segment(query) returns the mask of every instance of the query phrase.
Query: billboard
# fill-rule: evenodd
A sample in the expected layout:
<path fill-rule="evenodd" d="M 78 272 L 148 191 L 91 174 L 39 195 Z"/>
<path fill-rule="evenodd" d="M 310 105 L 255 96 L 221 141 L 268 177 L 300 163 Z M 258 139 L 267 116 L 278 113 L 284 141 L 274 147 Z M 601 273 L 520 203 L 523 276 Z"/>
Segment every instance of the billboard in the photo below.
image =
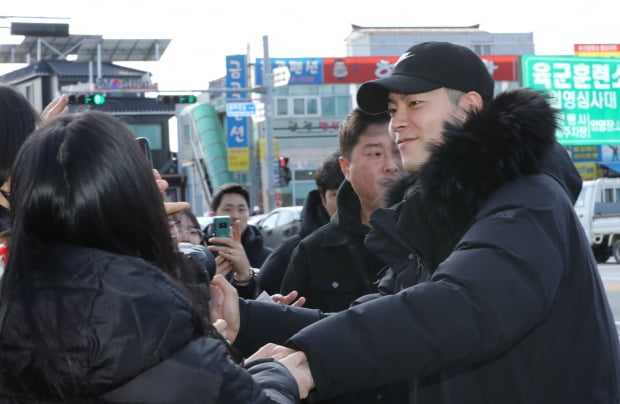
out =
<path fill-rule="evenodd" d="M 589 58 L 565 56 L 545 56 L 523 55 L 521 59 L 521 70 L 523 86 L 547 90 L 553 97 L 554 107 L 561 109 L 561 128 L 557 134 L 558 141 L 565 145 L 591 145 L 620 143 L 620 115 L 618 111 L 618 100 L 620 96 L 620 59 L 608 58 Z"/>
<path fill-rule="evenodd" d="M 226 117 L 226 127 L 228 166 L 228 171 L 245 171 L 249 170 L 249 117 L 231 114 Z M 226 57 L 226 88 L 233 88 L 244 89 L 248 87 L 247 61 L 246 55 L 230 55 Z M 246 101 L 250 98 L 247 92 L 229 93 L 226 93 L 226 102 L 235 105 L 240 104 L 240 101 Z"/>
<path fill-rule="evenodd" d="M 574 53 L 576 56 L 595 57 L 620 57 L 620 44 L 574 44 Z"/>
<path fill-rule="evenodd" d="M 270 58 L 272 69 L 281 66 L 285 66 L 289 69 L 291 76 L 288 84 L 294 85 L 307 84 L 326 84 L 361 83 L 390 75 L 399 56 L 389 56 L 379 57 L 370 56 L 366 57 L 342 57 L 320 58 Z M 484 55 L 481 58 L 496 81 L 518 81 L 518 57 L 515 55 L 489 56 Z M 256 85 L 263 85 L 263 58 L 257 58 L 255 66 Z"/>
<path fill-rule="evenodd" d="M 282 66 L 288 67 L 290 74 L 290 78 L 288 84 L 322 84 L 322 69 L 323 58 L 270 58 L 272 69 Z M 255 81 L 256 85 L 263 85 L 263 59 L 257 57 L 255 67 Z"/>

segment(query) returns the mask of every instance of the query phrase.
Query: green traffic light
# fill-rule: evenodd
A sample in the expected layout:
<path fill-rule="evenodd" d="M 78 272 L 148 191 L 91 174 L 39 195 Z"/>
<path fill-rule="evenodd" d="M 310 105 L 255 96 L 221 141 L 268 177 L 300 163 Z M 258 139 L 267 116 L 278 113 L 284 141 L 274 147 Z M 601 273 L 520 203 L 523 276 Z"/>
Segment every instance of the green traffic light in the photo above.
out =
<path fill-rule="evenodd" d="M 103 94 L 101 94 L 97 93 L 99 94 L 95 94 L 92 96 L 92 100 L 93 104 L 97 105 L 101 105 L 105 103 L 106 99 L 105 95 Z"/>
<path fill-rule="evenodd" d="M 185 104 L 190 103 L 195 103 L 196 101 L 196 96 L 192 95 L 189 95 L 185 96 L 179 96 L 179 97 L 178 103 Z"/>

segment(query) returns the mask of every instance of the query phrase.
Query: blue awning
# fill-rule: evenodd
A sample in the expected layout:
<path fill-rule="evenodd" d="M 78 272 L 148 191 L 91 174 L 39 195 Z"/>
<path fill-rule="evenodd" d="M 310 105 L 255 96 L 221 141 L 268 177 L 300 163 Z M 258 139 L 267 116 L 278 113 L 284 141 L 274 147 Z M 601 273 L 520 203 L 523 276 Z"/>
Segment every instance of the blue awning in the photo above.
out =
<path fill-rule="evenodd" d="M 607 161 L 603 162 L 600 162 L 599 165 L 606 167 L 618 173 L 620 173 L 620 161 L 616 162 Z"/>

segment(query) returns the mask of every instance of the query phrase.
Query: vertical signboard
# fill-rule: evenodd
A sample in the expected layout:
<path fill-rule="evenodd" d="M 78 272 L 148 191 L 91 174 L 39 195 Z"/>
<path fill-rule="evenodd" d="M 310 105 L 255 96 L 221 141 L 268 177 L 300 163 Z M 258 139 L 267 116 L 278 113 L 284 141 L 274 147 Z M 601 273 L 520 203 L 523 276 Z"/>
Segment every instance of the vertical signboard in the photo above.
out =
<path fill-rule="evenodd" d="M 620 143 L 620 115 L 618 111 L 618 100 L 620 96 L 620 59 L 610 58 L 588 58 L 564 56 L 545 56 L 523 55 L 521 60 L 523 86 L 547 90 L 553 97 L 554 106 L 560 110 L 562 119 L 561 128 L 557 134 L 558 142 L 567 145 L 591 145 Z"/>
<path fill-rule="evenodd" d="M 228 171 L 249 171 L 249 118 L 246 116 L 233 116 L 227 115 L 226 124 L 228 167 Z M 226 88 L 237 89 L 244 89 L 248 88 L 247 72 L 247 63 L 245 55 L 230 55 L 226 57 Z M 237 103 L 248 100 L 249 96 L 248 92 L 227 92 L 226 97 L 227 103 Z"/>

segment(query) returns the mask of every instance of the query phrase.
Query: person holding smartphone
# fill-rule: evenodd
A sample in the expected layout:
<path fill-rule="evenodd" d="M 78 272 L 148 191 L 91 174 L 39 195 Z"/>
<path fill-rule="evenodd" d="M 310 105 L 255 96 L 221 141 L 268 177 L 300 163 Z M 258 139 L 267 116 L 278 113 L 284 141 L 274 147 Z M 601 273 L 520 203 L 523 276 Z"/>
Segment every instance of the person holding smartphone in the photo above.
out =
<path fill-rule="evenodd" d="M 247 223 L 250 213 L 249 193 L 240 184 L 230 183 L 222 185 L 214 194 L 211 203 L 212 215 L 216 218 L 222 216 L 229 216 L 231 225 L 229 237 L 216 237 L 216 220 L 207 227 L 204 232 L 208 239 L 209 249 L 218 255 L 216 259 L 216 273 L 225 275 L 228 280 L 236 287 L 240 297 L 251 299 L 255 297 L 257 289 L 255 275 L 262 264 L 273 250 L 263 245 L 263 238 L 258 228 Z"/>

